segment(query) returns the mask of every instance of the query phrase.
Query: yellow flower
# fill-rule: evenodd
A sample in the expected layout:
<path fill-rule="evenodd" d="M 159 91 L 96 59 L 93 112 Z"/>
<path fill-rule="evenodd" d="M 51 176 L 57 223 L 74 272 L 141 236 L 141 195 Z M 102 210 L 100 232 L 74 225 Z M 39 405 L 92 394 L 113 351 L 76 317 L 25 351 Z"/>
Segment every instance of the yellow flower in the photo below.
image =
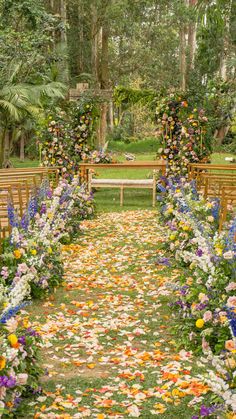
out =
<path fill-rule="evenodd" d="M 21 251 L 18 249 L 16 249 L 16 251 L 15 249 L 13 253 L 16 259 L 20 259 L 22 255 Z"/>
<path fill-rule="evenodd" d="M 49 220 L 52 220 L 53 218 L 53 213 L 49 212 L 48 212 L 47 216 Z"/>
<path fill-rule="evenodd" d="M 18 341 L 18 339 L 16 335 L 15 334 L 11 334 L 8 336 L 8 340 L 12 347 L 15 347 L 17 345 Z"/>
<path fill-rule="evenodd" d="M 206 204 L 206 206 L 209 210 L 210 209 L 213 207 L 213 204 L 209 202 Z"/>
<path fill-rule="evenodd" d="M 205 323 L 203 319 L 198 319 L 195 324 L 196 324 L 196 327 L 199 328 L 203 328 L 204 327 L 204 323 Z"/>
<path fill-rule="evenodd" d="M 169 238 L 171 239 L 169 240 L 175 240 L 176 236 L 175 234 L 171 234 Z"/>
<path fill-rule="evenodd" d="M 47 250 L 49 254 L 53 254 L 51 253 L 53 252 L 51 247 L 47 247 L 49 248 Z"/>
<path fill-rule="evenodd" d="M 30 251 L 33 256 L 35 256 L 37 254 L 37 250 L 35 249 L 31 249 L 31 251 Z"/>
<path fill-rule="evenodd" d="M 156 408 L 154 409 L 158 411 L 158 413 L 164 413 L 166 411 L 166 407 L 162 404 L 160 403 L 155 404 L 153 407 Z"/>
<path fill-rule="evenodd" d="M 5 368 L 6 364 L 6 359 L 2 356 L 0 356 L 0 371 Z"/>
<path fill-rule="evenodd" d="M 184 232 L 185 231 L 189 231 L 190 227 L 186 225 L 184 226 L 183 227 Z"/>

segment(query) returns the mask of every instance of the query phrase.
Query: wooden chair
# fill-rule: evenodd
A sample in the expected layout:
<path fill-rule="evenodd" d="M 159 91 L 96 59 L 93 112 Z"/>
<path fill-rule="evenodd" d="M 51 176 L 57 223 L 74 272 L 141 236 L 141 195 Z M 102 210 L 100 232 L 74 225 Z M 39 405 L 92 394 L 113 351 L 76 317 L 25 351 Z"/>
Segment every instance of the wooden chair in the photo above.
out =
<path fill-rule="evenodd" d="M 223 186 L 221 191 L 220 204 L 219 226 L 219 231 L 222 231 L 223 225 L 226 221 L 227 220 L 228 208 L 231 203 L 232 207 L 236 206 L 236 186 Z"/>
<path fill-rule="evenodd" d="M 192 163 L 188 165 L 188 178 L 189 180 L 198 179 L 200 173 L 204 172 L 218 174 L 223 174 L 221 175 L 228 173 L 229 175 L 232 174 L 236 173 L 236 164 L 210 164 Z"/>
<path fill-rule="evenodd" d="M 204 198 L 211 197 L 209 196 L 218 197 L 221 195 L 221 191 L 223 186 L 236 186 L 236 175 L 228 177 L 223 175 L 219 175 L 205 174 L 205 173 L 201 175 L 201 180 L 197 185 L 198 189 L 203 191 Z"/>

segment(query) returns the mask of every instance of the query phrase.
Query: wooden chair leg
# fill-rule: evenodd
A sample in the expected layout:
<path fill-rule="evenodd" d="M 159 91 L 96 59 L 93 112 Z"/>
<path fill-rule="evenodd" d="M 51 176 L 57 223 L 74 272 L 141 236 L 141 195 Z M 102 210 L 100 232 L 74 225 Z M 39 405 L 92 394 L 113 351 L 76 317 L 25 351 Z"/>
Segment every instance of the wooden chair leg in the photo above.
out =
<path fill-rule="evenodd" d="M 120 190 L 120 206 L 123 206 L 124 200 L 124 187 L 125 186 L 121 185 Z"/>
<path fill-rule="evenodd" d="M 92 185 L 91 187 L 92 179 L 92 173 L 89 169 L 88 176 L 88 185 L 87 183 L 88 189 L 88 193 L 90 194 L 92 190 Z"/>

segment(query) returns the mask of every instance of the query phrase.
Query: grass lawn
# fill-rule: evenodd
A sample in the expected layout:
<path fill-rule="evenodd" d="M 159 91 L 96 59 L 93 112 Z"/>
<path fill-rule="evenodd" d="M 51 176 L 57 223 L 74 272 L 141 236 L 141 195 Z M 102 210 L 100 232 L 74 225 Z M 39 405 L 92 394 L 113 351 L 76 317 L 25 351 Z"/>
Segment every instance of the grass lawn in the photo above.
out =
<path fill-rule="evenodd" d="M 120 189 L 110 189 L 100 189 L 95 193 L 95 197 L 97 212 L 123 211 L 141 209 L 152 209 L 152 191 L 144 189 L 126 189 L 124 193 L 124 206 L 120 208 Z M 128 170 L 114 169 L 112 167 L 108 169 L 102 169 L 96 170 L 96 173 L 99 178 L 105 178 L 122 179 L 126 178 L 131 179 L 145 179 L 152 176 L 152 172 L 148 169 L 126 169 Z M 17 158 L 15 157 L 10 160 L 12 160 L 14 167 L 37 167 L 40 163 L 36 160 L 25 159 L 23 163 Z M 229 163 L 225 162 L 225 157 L 232 156 L 230 153 L 212 153 L 212 163 L 217 164 L 231 164 Z M 155 160 L 156 154 L 155 152 L 146 152 L 148 153 L 136 154 L 136 160 L 147 161 Z M 125 158 L 123 153 L 118 152 L 114 154 L 118 161 L 124 161 Z"/>

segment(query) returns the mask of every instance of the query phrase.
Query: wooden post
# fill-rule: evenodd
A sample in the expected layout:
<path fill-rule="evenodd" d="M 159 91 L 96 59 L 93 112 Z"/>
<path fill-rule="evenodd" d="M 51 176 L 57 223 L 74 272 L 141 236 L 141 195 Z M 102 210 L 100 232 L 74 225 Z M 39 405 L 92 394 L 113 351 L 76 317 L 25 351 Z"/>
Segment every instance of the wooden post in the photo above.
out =
<path fill-rule="evenodd" d="M 124 200 L 124 187 L 125 186 L 121 185 L 120 190 L 120 206 L 123 206 Z"/>

